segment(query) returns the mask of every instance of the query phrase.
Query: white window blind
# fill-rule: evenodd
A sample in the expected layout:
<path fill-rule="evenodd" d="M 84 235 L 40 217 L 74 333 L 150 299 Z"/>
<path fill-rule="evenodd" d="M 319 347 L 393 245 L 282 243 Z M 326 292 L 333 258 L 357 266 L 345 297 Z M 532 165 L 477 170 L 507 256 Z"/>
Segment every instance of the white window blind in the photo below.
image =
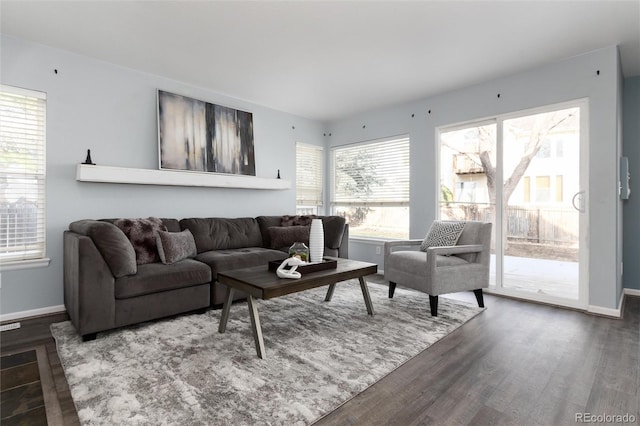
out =
<path fill-rule="evenodd" d="M 44 93 L 0 85 L 0 262 L 9 262 L 45 258 L 45 196 L 46 162 L 45 142 L 46 130 L 46 97 Z"/>
<path fill-rule="evenodd" d="M 403 207 L 409 205 L 409 184 L 410 180 L 409 155 L 410 146 L 408 137 L 397 138 L 335 148 L 332 153 L 332 166 L 333 190 L 331 202 L 332 206 L 383 207 Z"/>
<path fill-rule="evenodd" d="M 323 147 L 300 143 L 296 143 L 296 202 L 297 206 L 313 206 L 317 207 L 323 205 Z"/>

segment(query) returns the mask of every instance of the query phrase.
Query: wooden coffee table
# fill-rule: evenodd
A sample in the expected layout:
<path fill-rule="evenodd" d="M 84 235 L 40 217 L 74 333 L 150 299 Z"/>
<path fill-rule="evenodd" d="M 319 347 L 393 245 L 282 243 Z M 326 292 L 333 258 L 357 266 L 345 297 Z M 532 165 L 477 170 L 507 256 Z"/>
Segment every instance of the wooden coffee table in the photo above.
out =
<path fill-rule="evenodd" d="M 301 279 L 284 279 L 278 278 L 275 272 L 269 271 L 267 265 L 233 270 L 218 273 L 217 281 L 227 286 L 227 290 L 220 321 L 219 328 L 220 334 L 225 332 L 229 314 L 233 299 L 234 290 L 240 290 L 247 294 L 248 305 L 254 339 L 258 357 L 265 359 L 265 353 L 263 337 L 255 299 L 270 299 L 322 286 L 329 285 L 325 300 L 330 302 L 337 282 L 358 278 L 367 310 L 369 315 L 374 315 L 373 308 L 366 281 L 365 276 L 377 273 L 377 264 L 339 258 L 331 258 L 337 261 L 337 268 L 304 274 Z"/>

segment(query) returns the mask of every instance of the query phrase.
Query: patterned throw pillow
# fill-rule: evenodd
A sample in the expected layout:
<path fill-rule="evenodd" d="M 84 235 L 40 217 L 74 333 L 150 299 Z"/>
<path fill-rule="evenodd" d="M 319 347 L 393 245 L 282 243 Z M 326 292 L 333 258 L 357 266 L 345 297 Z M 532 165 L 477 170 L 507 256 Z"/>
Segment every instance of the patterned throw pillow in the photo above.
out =
<path fill-rule="evenodd" d="M 453 221 L 434 221 L 427 235 L 420 246 L 420 250 L 425 251 L 430 247 L 455 246 L 465 226 L 465 222 Z"/>
<path fill-rule="evenodd" d="M 166 231 L 167 229 L 161 219 L 150 217 L 146 219 L 119 219 L 114 222 L 114 225 L 121 229 L 130 241 L 136 253 L 136 262 L 138 265 L 157 262 L 160 260 L 158 253 L 156 241 L 156 235 L 157 231 Z"/>
<path fill-rule="evenodd" d="M 172 264 L 184 259 L 196 256 L 197 252 L 195 240 L 190 230 L 187 229 L 181 232 L 171 232 L 159 231 L 157 232 L 156 241 L 160 259 L 163 264 Z"/>

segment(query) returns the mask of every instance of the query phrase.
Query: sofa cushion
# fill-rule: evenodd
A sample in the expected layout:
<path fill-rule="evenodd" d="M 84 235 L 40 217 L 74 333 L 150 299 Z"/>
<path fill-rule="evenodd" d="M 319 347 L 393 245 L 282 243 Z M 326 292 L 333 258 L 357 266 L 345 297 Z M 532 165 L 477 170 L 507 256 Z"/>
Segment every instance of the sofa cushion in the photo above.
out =
<path fill-rule="evenodd" d="M 346 222 L 345 218 L 337 216 L 305 216 L 308 218 L 321 218 L 323 222 L 325 246 L 325 248 L 330 249 L 335 253 L 341 248 L 342 239 L 346 228 Z M 283 217 L 293 218 L 302 216 L 260 216 L 256 218 L 259 224 L 263 238 L 263 247 L 272 247 L 269 230 L 270 227 L 282 225 L 283 221 Z M 325 255 L 329 255 L 327 251 L 325 249 Z M 291 219 L 286 223 L 292 223 Z M 347 250 L 344 246 L 342 249 Z M 293 226 L 300 226 L 298 225 L 290 225 Z M 310 224 L 310 219 L 308 223 Z"/>
<path fill-rule="evenodd" d="M 289 247 L 296 242 L 302 242 L 308 246 L 309 244 L 310 226 L 275 226 L 268 228 L 270 236 L 270 247 L 274 249 L 280 249 Z"/>
<path fill-rule="evenodd" d="M 185 259 L 174 264 L 166 265 L 159 262 L 139 265 L 137 274 L 116 279 L 115 284 L 115 295 L 116 299 L 123 299 L 175 289 L 189 287 L 194 285 L 203 284 L 211 282 L 211 269 L 203 263 L 190 259 Z"/>
<path fill-rule="evenodd" d="M 313 219 L 318 217 L 314 215 L 295 215 L 293 216 L 286 215 L 282 216 L 280 226 L 310 226 Z"/>
<path fill-rule="evenodd" d="M 346 224 L 346 220 L 344 217 L 336 216 L 324 216 L 322 218 L 324 233 L 324 240 L 326 248 L 336 249 L 340 248 Z"/>
<path fill-rule="evenodd" d="M 217 276 L 218 272 L 241 268 L 264 265 L 266 270 L 269 261 L 276 260 L 282 260 L 288 257 L 288 253 L 280 251 L 258 247 L 246 247 L 248 248 L 209 251 L 198 254 L 195 259 L 206 264 L 211 268 L 213 281 L 217 280 Z"/>
<path fill-rule="evenodd" d="M 137 273 L 136 255 L 135 251 L 130 241 L 120 229 L 114 225 L 108 222 L 92 220 L 83 220 L 74 222 L 68 226 L 71 231 L 90 237 L 109 267 L 112 273 L 116 278 Z"/>
<path fill-rule="evenodd" d="M 433 222 L 427 235 L 420 246 L 420 250 L 425 251 L 430 247 L 449 246 L 455 246 L 465 226 L 465 222 L 451 221 L 439 221 L 437 220 Z"/>
<path fill-rule="evenodd" d="M 152 217 L 145 219 L 118 219 L 113 223 L 120 228 L 131 242 L 136 253 L 136 261 L 138 265 L 156 262 L 160 260 L 157 249 L 156 240 L 156 234 L 158 230 L 166 231 L 167 229 L 160 219 Z"/>
<path fill-rule="evenodd" d="M 260 230 L 262 235 L 263 241 L 262 247 L 270 248 L 271 246 L 269 231 L 269 227 L 281 226 L 281 216 L 258 216 L 256 219 L 259 225 Z"/>
<path fill-rule="evenodd" d="M 258 247 L 262 245 L 262 237 L 257 220 L 253 218 L 189 218 L 180 220 L 180 225 L 182 229 L 189 229 L 194 236 L 198 253 L 206 252 L 212 250 L 220 250 L 233 249 L 247 247 Z"/>
<path fill-rule="evenodd" d="M 188 229 L 180 232 L 173 232 L 157 231 L 156 240 L 159 256 L 162 263 L 167 264 L 172 264 L 184 259 L 194 257 L 197 253 L 194 237 Z"/>
<path fill-rule="evenodd" d="M 168 218 L 161 218 L 162 223 L 165 225 L 167 231 L 170 232 L 179 232 L 183 229 L 180 228 L 180 224 L 178 219 Z"/>

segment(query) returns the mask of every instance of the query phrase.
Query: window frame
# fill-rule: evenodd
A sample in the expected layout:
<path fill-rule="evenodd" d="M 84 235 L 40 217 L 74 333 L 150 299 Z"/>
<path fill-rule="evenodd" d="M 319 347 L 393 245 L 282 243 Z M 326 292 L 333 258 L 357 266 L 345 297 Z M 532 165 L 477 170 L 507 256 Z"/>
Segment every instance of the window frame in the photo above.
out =
<path fill-rule="evenodd" d="M 46 133 L 47 101 L 46 93 L 2 84 L 0 88 L 0 100 L 3 104 L 0 114 L 0 134 L 6 138 L 4 143 L 15 143 L 19 150 L 36 143 L 35 153 L 29 160 L 34 170 L 30 172 L 23 170 L 8 171 L 7 168 L 0 172 L 0 178 L 9 179 L 29 179 L 35 182 L 23 183 L 23 188 L 16 188 L 11 192 L 6 192 L 9 196 L 25 198 L 30 189 L 36 188 L 36 197 L 28 197 L 30 202 L 35 203 L 35 241 L 31 243 L 23 242 L 17 245 L 9 245 L 9 230 L 5 235 L 5 241 L 6 253 L 0 253 L 0 272 L 11 270 L 28 269 L 48 266 L 50 261 L 47 254 L 46 192 Z M 3 127 L 1 121 L 11 122 L 16 116 L 11 117 L 8 113 L 10 108 L 21 109 L 26 111 L 33 107 L 34 117 L 25 118 L 19 121 L 18 131 L 13 132 L 9 126 Z M 14 223 L 15 227 L 26 222 Z M 7 201 L 8 206 L 18 201 L 11 202 Z M 36 126 L 27 130 L 28 125 Z M 28 139 L 23 136 L 30 132 Z M 15 97 L 12 105 L 11 97 Z M 17 249 L 11 250 L 12 246 Z"/>
<path fill-rule="evenodd" d="M 325 160 L 325 151 L 323 146 L 308 144 L 301 142 L 296 142 L 296 210 L 298 214 L 321 214 L 324 206 Z M 314 184 L 309 186 L 314 188 L 306 189 L 307 195 L 312 194 L 307 199 L 300 194 L 301 190 L 301 186 L 305 186 L 301 181 L 300 158 L 301 150 L 309 152 L 316 151 L 317 156 L 314 158 L 310 158 L 311 164 L 317 165 L 317 169 L 313 171 L 306 176 L 309 180 L 314 180 Z M 308 212 L 311 210 L 316 210 L 313 212 Z M 304 168 L 301 170 L 309 170 Z"/>
<path fill-rule="evenodd" d="M 406 207 L 410 216 L 410 180 L 411 170 L 410 157 L 411 143 L 409 134 L 399 135 L 347 144 L 336 146 L 330 148 L 330 196 L 329 203 L 331 214 L 338 214 L 337 209 L 340 207 L 361 207 L 365 208 L 370 207 L 376 208 L 395 207 Z M 369 196 L 353 196 L 360 198 L 360 200 L 350 199 L 337 199 L 336 155 L 343 151 L 366 148 L 375 145 L 381 146 L 392 143 L 397 143 L 403 150 L 399 157 L 406 154 L 406 176 L 403 178 L 407 181 L 402 184 L 401 195 L 394 200 L 384 200 L 385 193 L 375 193 Z M 357 232 L 357 227 L 350 227 L 350 238 L 366 240 L 384 240 L 404 238 L 405 239 L 409 238 L 410 230 L 410 217 L 407 217 L 407 224 L 404 237 L 389 237 L 381 235 L 362 235 Z M 384 153 L 385 147 L 378 150 L 367 150 L 371 152 L 378 154 Z M 384 157 L 385 161 L 390 158 Z"/>

